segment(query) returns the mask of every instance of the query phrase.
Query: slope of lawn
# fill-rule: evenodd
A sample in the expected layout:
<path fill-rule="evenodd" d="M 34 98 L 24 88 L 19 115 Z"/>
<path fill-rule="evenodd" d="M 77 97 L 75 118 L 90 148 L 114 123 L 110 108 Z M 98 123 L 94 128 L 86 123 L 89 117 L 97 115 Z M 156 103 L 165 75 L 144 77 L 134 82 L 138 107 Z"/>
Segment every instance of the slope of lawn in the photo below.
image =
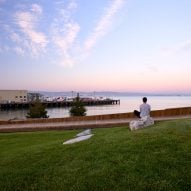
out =
<path fill-rule="evenodd" d="M 12 191 L 21 190 L 54 190 L 95 191 L 93 190 L 102 191 L 123 191 L 131 190 L 135 191 L 148 190 L 186 191 L 191 190 L 191 119 L 185 119 L 163 122 L 159 122 L 152 126 L 147 128 L 131 132 L 127 127 L 123 127 L 99 129 L 93 129 L 94 136 L 88 140 L 70 145 L 63 145 L 63 142 L 73 137 L 80 132 L 76 130 L 66 131 L 28 132 L 26 133 L 0 133 L 0 190 L 8 190 Z"/>

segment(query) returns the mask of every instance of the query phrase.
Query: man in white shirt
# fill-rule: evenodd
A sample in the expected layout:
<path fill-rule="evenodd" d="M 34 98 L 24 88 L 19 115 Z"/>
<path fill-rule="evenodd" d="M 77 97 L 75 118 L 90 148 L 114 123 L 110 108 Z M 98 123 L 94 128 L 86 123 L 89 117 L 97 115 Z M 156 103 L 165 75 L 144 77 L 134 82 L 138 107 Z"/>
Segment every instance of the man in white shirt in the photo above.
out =
<path fill-rule="evenodd" d="M 140 105 L 140 111 L 134 110 L 134 114 L 141 119 L 137 120 L 130 121 L 129 126 L 129 127 L 131 130 L 135 130 L 145 127 L 149 126 L 154 124 L 154 121 L 152 117 L 150 117 L 150 114 L 151 108 L 149 104 L 147 104 L 147 98 L 145 97 L 143 97 L 143 104 Z"/>
<path fill-rule="evenodd" d="M 146 116 L 150 116 L 151 107 L 148 103 L 147 105 L 147 98 L 145 97 L 143 97 L 143 104 L 140 105 L 140 112 L 136 110 L 134 110 L 134 114 L 138 117 L 141 118 Z"/>

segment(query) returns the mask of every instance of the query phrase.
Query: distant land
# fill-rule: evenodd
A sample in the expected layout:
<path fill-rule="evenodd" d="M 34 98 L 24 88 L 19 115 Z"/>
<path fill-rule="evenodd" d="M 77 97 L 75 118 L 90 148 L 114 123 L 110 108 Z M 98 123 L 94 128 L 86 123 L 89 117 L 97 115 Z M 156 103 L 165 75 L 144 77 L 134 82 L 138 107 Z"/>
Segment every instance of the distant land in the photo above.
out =
<path fill-rule="evenodd" d="M 191 93 L 152 93 L 134 92 L 124 92 L 106 91 L 94 91 L 92 92 L 68 91 L 53 92 L 49 91 L 30 91 L 29 89 L 29 92 L 39 93 L 45 96 L 50 97 L 56 97 L 60 96 L 75 97 L 79 92 L 80 96 L 86 97 L 84 96 L 91 97 L 114 97 L 137 96 L 191 96 Z"/>

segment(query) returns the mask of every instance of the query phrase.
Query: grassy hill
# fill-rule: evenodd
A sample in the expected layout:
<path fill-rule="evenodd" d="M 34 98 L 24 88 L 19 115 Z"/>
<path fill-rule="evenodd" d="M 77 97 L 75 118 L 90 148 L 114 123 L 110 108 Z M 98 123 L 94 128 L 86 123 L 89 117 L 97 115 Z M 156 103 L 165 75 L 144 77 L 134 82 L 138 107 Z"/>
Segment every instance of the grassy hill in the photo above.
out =
<path fill-rule="evenodd" d="M 184 119 L 164 122 L 160 122 L 151 127 L 131 132 L 127 127 L 123 127 L 103 129 L 93 129 L 94 136 L 88 140 L 70 145 L 63 145 L 63 142 L 75 136 L 79 131 L 55 131 L 23 133 L 4 133 L 0 134 L 0 190 L 54 190 L 95 191 L 124 191 L 132 190 L 135 191 L 150 190 L 157 191 L 161 190 L 186 191 L 191 190 L 191 119 Z"/>

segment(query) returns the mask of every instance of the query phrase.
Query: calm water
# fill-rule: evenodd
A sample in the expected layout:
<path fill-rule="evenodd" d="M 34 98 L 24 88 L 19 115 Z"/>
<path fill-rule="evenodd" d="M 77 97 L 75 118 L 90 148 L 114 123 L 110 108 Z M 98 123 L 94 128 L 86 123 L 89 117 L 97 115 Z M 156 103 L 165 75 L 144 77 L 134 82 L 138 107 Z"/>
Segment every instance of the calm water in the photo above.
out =
<path fill-rule="evenodd" d="M 139 109 L 139 106 L 142 102 L 142 97 L 138 96 L 128 96 L 126 97 L 110 97 L 113 99 L 120 99 L 121 102 L 120 105 L 116 105 L 96 106 L 88 106 L 86 107 L 87 111 L 87 115 L 94 115 L 105 114 L 132 112 L 134 109 Z M 148 102 L 151 106 L 152 110 L 181 107 L 191 107 L 191 96 L 152 96 L 148 97 Z M 25 119 L 26 113 L 27 115 L 27 110 L 19 110 L 1 111 L 0 109 L 0 119 L 10 119 L 14 118 Z M 52 118 L 58 118 L 65 117 L 69 116 L 69 108 L 50 108 L 52 109 L 47 109 L 49 117 Z"/>

